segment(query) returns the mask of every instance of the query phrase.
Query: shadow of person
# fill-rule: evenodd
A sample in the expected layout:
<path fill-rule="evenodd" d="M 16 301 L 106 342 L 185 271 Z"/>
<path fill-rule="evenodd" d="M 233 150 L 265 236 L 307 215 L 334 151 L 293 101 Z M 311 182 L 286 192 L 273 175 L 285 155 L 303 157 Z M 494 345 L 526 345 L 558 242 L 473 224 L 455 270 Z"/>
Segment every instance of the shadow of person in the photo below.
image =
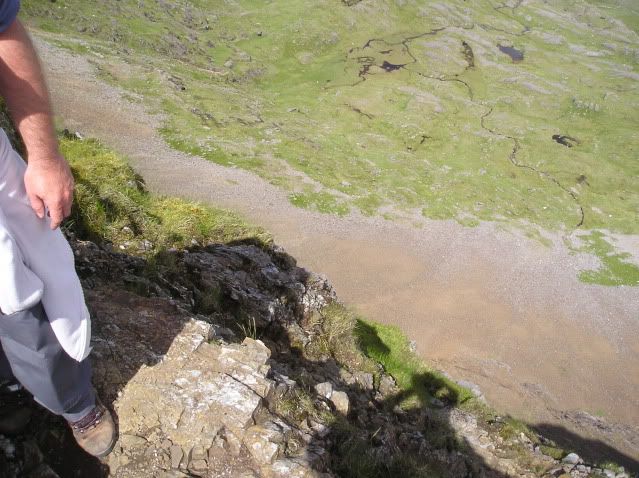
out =
<path fill-rule="evenodd" d="M 301 273 L 292 258 L 286 259 L 281 252 L 279 258 L 271 264 L 249 264 L 251 270 L 267 269 L 272 285 L 262 283 L 259 297 L 247 293 L 240 302 L 224 292 L 221 302 L 240 317 L 249 316 L 265 304 L 279 304 L 285 296 L 287 308 L 273 320 L 266 321 L 252 330 L 252 336 L 263 340 L 271 350 L 272 378 L 278 383 L 276 396 L 268 403 L 269 410 L 300 433 L 298 442 L 306 444 L 296 452 L 289 448 L 285 453 L 291 457 L 302 456 L 318 471 L 330 470 L 338 476 L 363 478 L 393 476 L 506 477 L 510 472 L 507 458 L 501 462 L 497 454 L 481 453 L 483 433 L 477 426 L 477 417 L 458 408 L 469 396 L 439 375 L 425 370 L 412 374 L 406 387 L 381 393 L 383 370 L 377 369 L 377 379 L 357 368 L 361 359 L 340 349 L 349 344 L 334 338 L 356 333 L 359 339 L 354 346 L 358 348 L 359 356 L 382 357 L 391 354 L 392 350 L 382 339 L 375 328 L 362 321 L 351 327 L 324 325 L 331 317 L 321 315 L 336 299 L 328 294 L 321 301 L 313 290 L 318 284 L 316 276 Z M 349 399 L 347 414 L 339 413 L 344 407 L 321 395 L 329 389 L 345 392 Z M 522 444 L 528 454 L 533 455 L 533 443 Z M 553 466 L 542 458 L 539 466 Z M 299 385 L 293 386 L 285 378 L 293 379 Z"/>
<path fill-rule="evenodd" d="M 360 345 L 363 353 L 372 356 L 383 356 L 389 354 L 391 350 L 380 338 L 376 330 L 367 323 L 360 320 L 357 322 L 358 334 L 361 340 Z M 366 344 L 364 349 L 363 344 Z"/>
<path fill-rule="evenodd" d="M 296 344 L 289 341 L 285 329 L 275 333 L 272 325 L 269 330 L 263 331 L 269 340 L 277 341 L 277 352 L 272 355 L 272 367 L 276 375 L 286 375 L 301 384 L 302 391 L 289 390 L 273 400 L 269 408 L 292 427 L 306 429 L 311 437 L 301 454 L 307 456 L 321 450 L 320 457 L 312 461 L 317 472 L 329 470 L 338 476 L 352 478 L 401 477 L 469 477 L 473 476 L 504 478 L 508 475 L 494 468 L 473 450 L 453 425 L 454 405 L 460 405 L 459 393 L 437 374 L 423 372 L 412 375 L 410 386 L 384 395 L 379 393 L 379 384 L 371 383 L 366 373 L 350 372 L 329 356 L 313 360 L 305 357 Z M 360 322 L 358 334 L 365 336 L 366 350 L 386 354 L 391 351 L 374 329 L 364 322 Z M 346 393 L 349 398 L 349 410 L 346 415 L 340 414 L 335 405 L 317 393 L 317 388 L 326 389 L 325 382 L 330 383 L 332 390 Z M 289 414 L 292 404 L 282 407 L 277 404 L 291 399 L 308 405 Z M 323 420 L 330 424 L 326 427 L 316 424 Z M 308 406 L 309 397 L 314 406 Z M 327 421 L 326 413 L 332 415 Z"/>
<path fill-rule="evenodd" d="M 599 440 L 581 436 L 559 425 L 546 423 L 531 426 L 535 431 L 552 440 L 564 450 L 573 450 L 578 451 L 579 456 L 587 463 L 594 463 L 611 462 L 625 467 L 626 470 L 635 473 L 639 473 L 639 461 L 628 455 Z M 635 444 L 639 444 L 639 437 L 635 436 L 630 438 L 635 440 Z M 597 421 L 596 417 L 589 417 L 593 421 Z"/>

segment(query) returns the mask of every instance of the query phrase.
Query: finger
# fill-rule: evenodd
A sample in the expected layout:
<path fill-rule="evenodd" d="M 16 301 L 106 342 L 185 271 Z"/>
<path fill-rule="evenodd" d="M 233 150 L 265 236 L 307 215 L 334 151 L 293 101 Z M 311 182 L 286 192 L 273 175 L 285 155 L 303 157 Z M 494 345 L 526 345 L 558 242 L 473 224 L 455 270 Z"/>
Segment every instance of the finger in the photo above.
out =
<path fill-rule="evenodd" d="M 45 215 L 45 209 L 44 202 L 37 196 L 33 194 L 28 194 L 29 201 L 31 206 L 38 218 L 43 219 Z"/>
<path fill-rule="evenodd" d="M 49 208 L 49 212 L 51 219 L 50 225 L 51 229 L 56 229 L 61 223 L 64 218 L 62 205 L 58 205 L 54 208 Z"/>

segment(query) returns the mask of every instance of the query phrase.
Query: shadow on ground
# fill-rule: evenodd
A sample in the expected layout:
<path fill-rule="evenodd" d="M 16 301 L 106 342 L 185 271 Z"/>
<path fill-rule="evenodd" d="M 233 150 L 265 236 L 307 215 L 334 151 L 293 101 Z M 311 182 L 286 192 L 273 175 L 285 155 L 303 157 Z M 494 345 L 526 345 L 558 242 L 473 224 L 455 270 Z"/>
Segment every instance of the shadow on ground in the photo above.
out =
<path fill-rule="evenodd" d="M 316 404 L 279 416 L 292 425 L 309 430 L 313 438 L 307 446 L 308 450 L 325 449 L 327 453 L 317 463 L 317 470 L 324 470 L 325 465 L 338 476 L 353 478 L 376 478 L 401 476 L 412 477 L 505 477 L 509 475 L 495 469 L 481 457 L 473 452 L 469 444 L 460 436 L 450 422 L 459 422 L 460 417 L 453 418 L 455 411 L 453 405 L 458 403 L 457 391 L 450 389 L 436 374 L 422 373 L 412 376 L 412 385 L 406 389 L 381 395 L 376 384 L 364 383 L 366 375 L 351 374 L 337 364 L 333 358 L 321 360 L 309 360 L 299 353 L 288 351 L 296 348 L 281 335 L 277 337 L 277 353 L 273 354 L 274 369 L 294 379 Z M 330 382 L 333 390 L 346 392 L 350 400 L 350 410 L 346 416 L 339 415 L 331 401 L 318 398 L 315 390 L 319 384 Z M 406 411 L 398 406 L 413 398 L 416 404 L 426 397 L 432 398 L 430 390 L 447 388 L 446 401 L 437 408 L 414 405 Z M 332 414 L 334 418 L 326 428 L 318 424 L 323 412 Z M 383 342 L 375 335 L 380 350 L 386 348 Z"/>
<path fill-rule="evenodd" d="M 588 463 L 612 462 L 619 465 L 624 466 L 626 470 L 635 473 L 639 473 L 639 461 L 601 441 L 594 439 L 581 436 L 563 427 L 553 424 L 539 424 L 532 427 L 538 433 L 554 441 L 557 445 L 566 450 L 578 450 L 579 455 Z"/>

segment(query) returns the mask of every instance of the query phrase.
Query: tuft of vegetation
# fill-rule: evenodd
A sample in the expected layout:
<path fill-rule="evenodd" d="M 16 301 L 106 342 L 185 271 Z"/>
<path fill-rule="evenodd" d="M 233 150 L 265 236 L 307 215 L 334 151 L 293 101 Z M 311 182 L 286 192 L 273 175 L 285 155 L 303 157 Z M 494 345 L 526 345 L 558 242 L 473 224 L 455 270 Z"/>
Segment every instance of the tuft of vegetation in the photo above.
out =
<path fill-rule="evenodd" d="M 621 473 L 625 472 L 625 468 L 621 466 L 616 463 L 609 461 L 607 461 L 602 463 L 598 464 L 599 467 L 603 469 L 607 469 L 612 471 L 618 474 Z"/>
<path fill-rule="evenodd" d="M 517 438 L 523 434 L 534 443 L 538 442 L 538 437 L 526 424 L 519 420 L 507 416 L 500 424 L 499 429 L 499 435 L 505 440 L 511 440 Z"/>
<path fill-rule="evenodd" d="M 331 424 L 337 418 L 332 413 L 318 410 L 312 397 L 306 390 L 299 388 L 295 388 L 277 399 L 270 402 L 271 406 L 270 411 L 280 416 L 290 423 L 298 424 L 310 418 L 320 422 Z"/>
<path fill-rule="evenodd" d="M 474 398 L 471 391 L 457 384 L 442 374 L 428 367 L 410 348 L 410 343 L 399 327 L 370 322 L 359 318 L 355 332 L 363 352 L 366 356 L 382 364 L 386 372 L 393 376 L 401 390 L 398 401 L 404 408 L 430 406 L 438 401 L 451 405 L 460 405 Z"/>
<path fill-rule="evenodd" d="M 339 303 L 332 303 L 307 319 L 303 327 L 311 333 L 311 340 L 304 350 L 304 354 L 308 357 L 314 359 L 324 356 L 332 356 L 337 363 L 349 370 L 367 371 L 375 375 L 379 373 L 379 370 L 373 361 L 363 353 L 356 332 L 358 321 L 356 314 Z"/>
<path fill-rule="evenodd" d="M 597 256 L 601 262 L 600 268 L 596 270 L 592 270 L 582 271 L 579 277 L 583 282 L 595 284 L 607 285 L 611 286 L 624 285 L 635 286 L 639 285 L 639 266 L 631 262 L 626 261 L 632 256 L 627 253 L 616 253 L 614 246 L 607 241 L 605 235 L 599 231 L 593 231 L 588 235 L 583 235 L 578 237 L 585 245 L 578 250 L 591 253 Z"/>
<path fill-rule="evenodd" d="M 546 445 L 541 445 L 540 450 L 543 454 L 547 455 L 557 460 L 563 459 L 567 454 L 563 449 L 557 447 Z"/>
<path fill-rule="evenodd" d="M 96 140 L 81 140 L 65 135 L 60 140 L 61 151 L 70 163 L 76 182 L 75 201 L 72 214 L 65 227 L 80 237 L 103 243 L 110 243 L 114 246 L 129 253 L 151 256 L 170 248 L 181 248 L 212 243 L 249 240 L 269 242 L 270 238 L 262 229 L 249 225 L 234 213 L 181 199 L 152 195 L 145 191 L 143 181 L 127 164 L 123 158 L 104 147 Z"/>

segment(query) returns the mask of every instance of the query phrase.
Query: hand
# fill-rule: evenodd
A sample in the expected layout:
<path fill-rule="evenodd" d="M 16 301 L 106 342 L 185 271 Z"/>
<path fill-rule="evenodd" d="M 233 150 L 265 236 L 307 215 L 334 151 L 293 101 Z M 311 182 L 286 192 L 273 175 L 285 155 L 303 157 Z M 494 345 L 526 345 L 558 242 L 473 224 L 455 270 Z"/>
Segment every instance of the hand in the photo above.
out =
<path fill-rule="evenodd" d="M 30 156 L 24 179 L 26 190 L 31 206 L 39 218 L 44 218 L 46 206 L 51 220 L 50 225 L 51 229 L 57 229 L 64 218 L 70 216 L 73 199 L 74 180 L 68 164 L 62 155 L 58 153 L 41 159 Z"/>

